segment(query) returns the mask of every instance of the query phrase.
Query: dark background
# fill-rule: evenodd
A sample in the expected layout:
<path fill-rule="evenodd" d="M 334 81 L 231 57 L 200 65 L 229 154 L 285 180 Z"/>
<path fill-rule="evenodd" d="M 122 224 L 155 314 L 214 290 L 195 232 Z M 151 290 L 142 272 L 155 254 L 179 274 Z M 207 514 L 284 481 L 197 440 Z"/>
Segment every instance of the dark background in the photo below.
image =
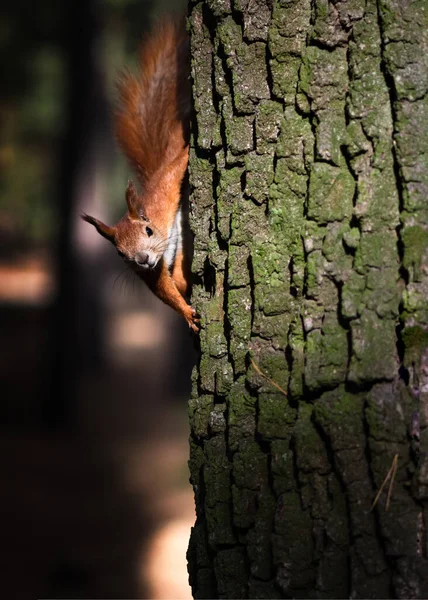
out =
<path fill-rule="evenodd" d="M 0 30 L 2 86 L 0 105 L 0 346 L 1 350 L 0 465 L 3 475 L 0 507 L 2 539 L 1 588 L 4 598 L 132 598 L 191 597 L 186 582 L 184 553 L 193 516 L 193 500 L 187 472 L 187 426 L 186 403 L 194 354 L 193 341 L 183 320 L 152 296 L 122 263 L 108 243 L 78 217 L 84 211 L 111 223 L 125 211 L 124 190 L 131 171 L 116 150 L 111 122 L 118 69 L 134 65 L 138 40 L 159 13 L 172 10 L 168 3 L 143 0 L 66 1 L 62 2 L 17 0 L 0 8 Z"/>

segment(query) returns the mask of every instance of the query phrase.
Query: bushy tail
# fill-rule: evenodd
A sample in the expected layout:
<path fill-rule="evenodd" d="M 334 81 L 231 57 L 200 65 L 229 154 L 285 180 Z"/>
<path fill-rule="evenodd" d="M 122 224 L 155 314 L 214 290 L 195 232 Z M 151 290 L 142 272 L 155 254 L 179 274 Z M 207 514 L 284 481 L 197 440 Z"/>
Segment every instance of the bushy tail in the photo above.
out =
<path fill-rule="evenodd" d="M 175 160 L 188 144 L 190 111 L 189 52 L 189 45 L 184 20 L 177 21 L 162 19 L 143 42 L 140 49 L 139 69 L 136 75 L 127 72 L 122 75 L 118 84 L 120 103 L 116 116 L 116 133 L 119 144 L 136 172 L 143 187 L 149 186 L 151 181 Z"/>

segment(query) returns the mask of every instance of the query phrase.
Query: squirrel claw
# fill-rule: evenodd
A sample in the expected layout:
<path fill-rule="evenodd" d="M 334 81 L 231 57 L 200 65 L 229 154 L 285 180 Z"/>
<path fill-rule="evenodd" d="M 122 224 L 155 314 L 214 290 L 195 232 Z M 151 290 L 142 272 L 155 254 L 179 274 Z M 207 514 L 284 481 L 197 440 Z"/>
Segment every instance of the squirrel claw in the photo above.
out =
<path fill-rule="evenodd" d="M 195 333 L 199 333 L 200 329 L 200 320 L 199 316 L 194 308 L 189 306 L 189 312 L 190 314 L 185 317 L 190 329 L 192 329 Z"/>

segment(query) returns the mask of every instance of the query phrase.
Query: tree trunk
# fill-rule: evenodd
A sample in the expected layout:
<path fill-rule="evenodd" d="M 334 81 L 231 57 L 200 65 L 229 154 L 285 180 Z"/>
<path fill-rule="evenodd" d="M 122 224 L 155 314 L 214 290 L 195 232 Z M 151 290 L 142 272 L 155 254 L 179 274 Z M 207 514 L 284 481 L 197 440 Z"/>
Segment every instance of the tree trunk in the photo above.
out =
<path fill-rule="evenodd" d="M 195 598 L 428 598 L 427 536 L 428 460 L 426 451 L 428 432 L 428 206 L 428 12 L 426 3 L 408 0 L 207 0 L 192 3 L 190 21 L 195 118 L 190 166 L 192 225 L 195 235 L 194 302 L 202 317 L 201 352 L 189 407 L 191 427 L 191 479 L 195 492 L 197 517 L 188 552 L 191 585 Z M 392 473 L 372 510 L 372 502 L 391 468 Z"/>

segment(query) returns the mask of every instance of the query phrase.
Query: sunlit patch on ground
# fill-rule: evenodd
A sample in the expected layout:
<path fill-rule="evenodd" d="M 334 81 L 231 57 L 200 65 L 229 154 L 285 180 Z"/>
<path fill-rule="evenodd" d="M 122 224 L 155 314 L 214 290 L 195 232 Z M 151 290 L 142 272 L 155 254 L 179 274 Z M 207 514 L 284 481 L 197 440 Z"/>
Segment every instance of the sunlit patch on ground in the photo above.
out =
<path fill-rule="evenodd" d="M 28 260 L 15 264 L 0 265 L 0 301 L 22 304 L 37 305 L 43 305 L 48 303 L 52 298 L 54 291 L 54 287 L 52 274 L 43 260 L 39 259 Z"/>
<path fill-rule="evenodd" d="M 186 555 L 191 529 L 195 522 L 195 513 L 193 491 L 188 481 L 187 459 L 188 455 L 187 440 L 184 436 L 178 437 L 172 433 L 169 439 L 153 439 L 146 443 L 136 442 L 120 442 L 111 449 L 122 471 L 124 489 L 131 495 L 140 497 L 142 510 L 150 513 L 154 527 L 148 539 L 142 540 L 141 555 L 137 558 L 138 570 L 138 579 L 142 595 L 153 600 L 187 600 L 192 598 L 188 579 Z M 178 415 L 174 415 L 174 411 L 170 410 L 165 416 L 165 422 L 171 420 L 178 424 Z"/>
<path fill-rule="evenodd" d="M 158 600 L 164 599 L 185 600 L 192 598 L 191 591 L 188 583 L 186 557 L 186 553 L 190 534 L 190 529 L 194 522 L 194 518 L 181 518 L 167 522 L 154 535 L 148 551 L 142 558 L 143 569 L 141 575 L 144 582 L 148 585 L 151 598 Z"/>
<path fill-rule="evenodd" d="M 119 313 L 112 316 L 108 324 L 108 330 L 107 337 L 110 348 L 112 352 L 120 350 L 135 350 L 151 348 L 156 345 L 158 346 L 165 342 L 165 329 L 162 322 L 154 317 L 153 313 L 136 311 L 125 313 Z"/>

